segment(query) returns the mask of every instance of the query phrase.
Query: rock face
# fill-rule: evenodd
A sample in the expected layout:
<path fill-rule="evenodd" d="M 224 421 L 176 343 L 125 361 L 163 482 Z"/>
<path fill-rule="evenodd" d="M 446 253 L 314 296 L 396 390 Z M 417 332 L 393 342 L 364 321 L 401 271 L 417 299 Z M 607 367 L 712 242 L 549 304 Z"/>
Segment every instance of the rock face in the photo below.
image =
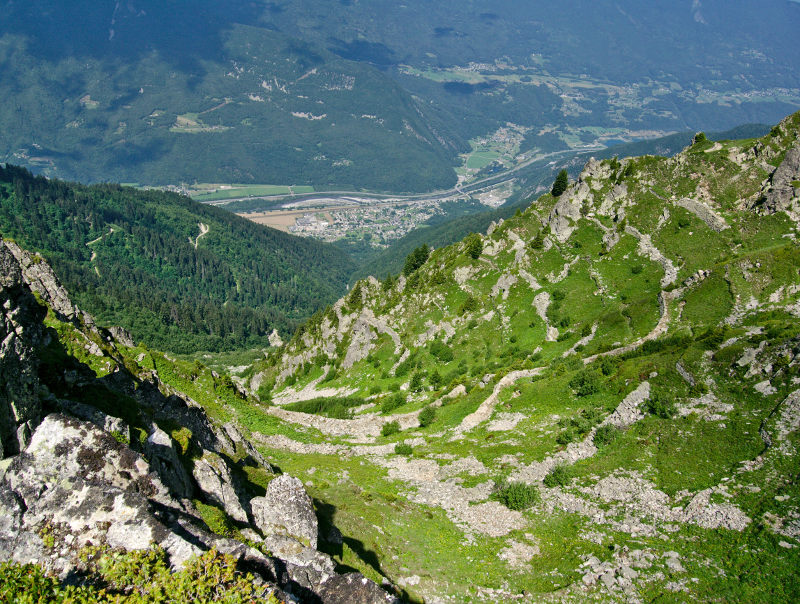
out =
<path fill-rule="evenodd" d="M 313 504 L 299 479 L 286 475 L 282 475 L 270 482 L 265 497 L 251 499 L 251 505 L 255 523 L 261 531 L 267 534 L 274 533 L 286 534 L 292 537 L 311 548 L 317 548 L 318 532 L 318 523 L 314 511 Z"/>
<path fill-rule="evenodd" d="M 5 458 L 0 465 L 0 561 L 39 564 L 62 579 L 84 572 L 79 552 L 88 545 L 134 550 L 161 546 L 174 569 L 182 566 L 193 556 L 212 549 L 233 556 L 242 569 L 255 574 L 257 582 L 273 586 L 281 601 L 327 603 L 394 602 L 394 598 L 360 574 L 337 576 L 332 558 L 317 550 L 317 521 L 311 501 L 298 480 L 284 475 L 272 481 L 260 510 L 263 550 L 274 552 L 271 556 L 240 542 L 209 533 L 191 498 L 195 497 L 223 507 L 244 534 L 256 541 L 262 538 L 252 529 L 249 494 L 236 466 L 256 466 L 272 471 L 259 452 L 247 441 L 234 421 L 218 426 L 193 399 L 160 380 L 156 371 L 129 368 L 119 351 L 135 343 L 125 331 L 97 328 L 92 318 L 73 305 L 48 265 L 39 258 L 0 238 L 0 454 Z M 115 368 L 102 377 L 67 354 L 68 369 L 36 354 L 49 343 L 44 334 L 45 304 L 58 319 L 75 327 L 75 344 Z M 192 450 L 201 452 L 191 473 L 184 467 L 187 457 L 163 426 L 177 426 L 190 437 Z M 120 417 L 109 416 L 109 406 L 94 407 L 94 396 L 80 395 L 87 386 L 93 392 L 107 392 L 111 400 L 118 396 Z"/>
<path fill-rule="evenodd" d="M 42 321 L 45 311 L 37 302 L 30 289 L 24 281 L 21 266 L 4 241 L 0 240 L 0 336 L 0 457 L 16 454 L 25 447 L 41 415 L 41 406 L 38 396 L 39 381 L 37 375 L 38 363 L 35 356 L 35 349 L 42 339 Z"/>
<path fill-rule="evenodd" d="M 787 152 L 783 161 L 770 178 L 763 193 L 763 211 L 770 214 L 782 211 L 796 212 L 800 206 L 800 188 L 797 184 L 800 180 L 800 146 L 795 146 Z"/>
<path fill-rule="evenodd" d="M 247 514 L 242 505 L 233 484 L 233 478 L 228 467 L 218 455 L 208 454 L 195 461 L 193 475 L 200 489 L 214 502 L 223 507 L 226 513 L 234 519 L 240 522 L 248 522 Z"/>

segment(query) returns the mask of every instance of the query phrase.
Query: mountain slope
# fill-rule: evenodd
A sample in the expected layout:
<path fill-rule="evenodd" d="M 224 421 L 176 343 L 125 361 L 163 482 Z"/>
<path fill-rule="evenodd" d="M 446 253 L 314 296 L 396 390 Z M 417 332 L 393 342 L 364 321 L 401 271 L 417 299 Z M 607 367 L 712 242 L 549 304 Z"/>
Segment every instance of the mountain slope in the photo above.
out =
<path fill-rule="evenodd" d="M 277 423 L 255 436 L 268 455 L 311 482 L 311 493 L 336 504 L 340 525 L 360 534 L 378 562 L 354 549 L 341 555 L 373 578 L 387 577 L 417 598 L 483 601 L 538 601 L 556 594 L 559 600 L 671 599 L 789 601 L 798 598 L 799 492 L 796 482 L 800 388 L 800 245 L 800 114 L 793 114 L 759 140 L 713 142 L 698 134 L 692 145 L 672 158 L 646 157 L 589 161 L 578 179 L 558 199 L 545 194 L 522 213 L 460 243 L 434 251 L 421 267 L 389 281 L 363 280 L 329 310 L 318 314 L 280 351 L 255 368 L 250 387 L 273 405 L 264 409 Z"/>
<path fill-rule="evenodd" d="M 199 204 L 176 194 L 107 185 L 85 186 L 35 177 L 22 168 L 0 167 L 0 233 L 45 256 L 82 305 L 107 324 L 120 324 L 151 346 L 181 352 L 264 345 L 273 329 L 289 334 L 297 323 L 341 294 L 353 265 L 348 256 L 331 246 L 295 237 L 244 220 L 223 210 Z"/>
<path fill-rule="evenodd" d="M 375 68 L 339 58 L 328 51 L 258 25 L 258 10 L 248 3 L 207 0 L 189 5 L 141 0 L 104 6 L 36 1 L 27 3 L 1 2 L 4 18 L 0 26 L 0 85 L 10 100 L 0 108 L 0 160 L 34 167 L 52 176 L 91 182 L 106 181 L 157 184 L 199 182 L 275 183 L 417 191 L 444 188 L 456 182 L 451 165 L 460 143 L 430 130 L 411 96 Z"/>
<path fill-rule="evenodd" d="M 235 412 L 247 405 L 247 397 L 228 380 L 197 363 L 189 367 L 135 344 L 124 330 L 99 328 L 92 317 L 74 305 L 46 261 L 0 238 L 0 378 L 0 597 L 3 601 L 80 602 L 158 601 L 179 604 L 189 601 L 357 603 L 389 603 L 396 599 L 357 573 L 337 574 L 332 560 L 316 548 L 338 533 L 331 524 L 321 535 L 313 503 L 298 480 L 269 465 L 244 436 Z"/>

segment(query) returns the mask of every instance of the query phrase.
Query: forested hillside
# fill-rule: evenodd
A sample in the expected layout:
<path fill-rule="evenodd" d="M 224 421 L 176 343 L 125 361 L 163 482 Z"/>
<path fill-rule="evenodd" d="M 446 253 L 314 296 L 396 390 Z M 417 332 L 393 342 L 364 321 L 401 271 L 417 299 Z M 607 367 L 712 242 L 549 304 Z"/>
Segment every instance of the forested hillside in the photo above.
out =
<path fill-rule="evenodd" d="M 80 303 L 103 323 L 123 325 L 150 346 L 180 352 L 226 349 L 265 344 L 273 328 L 284 334 L 293 330 L 297 323 L 342 293 L 352 266 L 350 259 L 332 246 L 298 238 L 258 225 L 222 210 L 205 206 L 175 194 L 109 185 L 86 186 L 36 177 L 23 168 L 0 166 L 0 234 L 44 255 Z"/>

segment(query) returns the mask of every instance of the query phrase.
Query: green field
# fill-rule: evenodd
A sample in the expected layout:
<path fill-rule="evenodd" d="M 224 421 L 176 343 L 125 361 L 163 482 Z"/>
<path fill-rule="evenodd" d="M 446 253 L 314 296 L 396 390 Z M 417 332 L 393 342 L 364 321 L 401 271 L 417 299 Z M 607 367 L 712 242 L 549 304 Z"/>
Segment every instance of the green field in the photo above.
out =
<path fill-rule="evenodd" d="M 221 189 L 219 185 L 198 185 L 190 191 L 190 195 L 194 200 L 203 202 L 250 197 L 307 194 L 314 192 L 314 186 L 264 185 L 224 185 L 229 188 Z"/>

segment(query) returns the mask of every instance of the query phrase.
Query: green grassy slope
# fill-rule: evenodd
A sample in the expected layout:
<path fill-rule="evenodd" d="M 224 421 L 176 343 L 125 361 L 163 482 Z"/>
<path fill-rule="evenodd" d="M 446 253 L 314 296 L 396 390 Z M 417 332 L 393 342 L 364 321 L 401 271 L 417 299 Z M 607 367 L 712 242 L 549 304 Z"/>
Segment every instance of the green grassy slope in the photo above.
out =
<path fill-rule="evenodd" d="M 250 222 L 225 211 L 197 203 L 176 194 L 107 185 L 84 186 L 35 177 L 23 169 L 8 166 L 0 169 L 0 232 L 30 249 L 43 253 L 81 306 L 93 313 L 102 323 L 124 326 L 149 345 L 181 353 L 268 345 L 267 337 L 274 328 L 286 335 L 317 309 L 342 294 L 353 261 L 332 246 L 294 237 Z"/>
<path fill-rule="evenodd" d="M 800 399 L 800 248 L 797 242 L 798 189 L 786 211 L 770 212 L 768 179 L 800 139 L 800 114 L 794 114 L 761 139 L 716 142 L 700 139 L 674 158 L 650 157 L 592 162 L 558 200 L 547 194 L 479 239 L 477 249 L 467 241 L 436 250 L 419 270 L 393 281 L 362 280 L 331 309 L 312 318 L 283 349 L 252 369 L 251 387 L 268 405 L 248 425 L 270 458 L 308 480 L 322 515 L 335 518 L 346 539 L 334 552 L 342 564 L 401 585 L 412 600 L 452 597 L 459 601 L 562 600 L 729 600 L 790 601 L 800 595 L 795 569 L 800 561 L 797 410 Z M 517 512 L 515 503 L 500 486 L 517 482 L 534 487 L 528 507 Z"/>

